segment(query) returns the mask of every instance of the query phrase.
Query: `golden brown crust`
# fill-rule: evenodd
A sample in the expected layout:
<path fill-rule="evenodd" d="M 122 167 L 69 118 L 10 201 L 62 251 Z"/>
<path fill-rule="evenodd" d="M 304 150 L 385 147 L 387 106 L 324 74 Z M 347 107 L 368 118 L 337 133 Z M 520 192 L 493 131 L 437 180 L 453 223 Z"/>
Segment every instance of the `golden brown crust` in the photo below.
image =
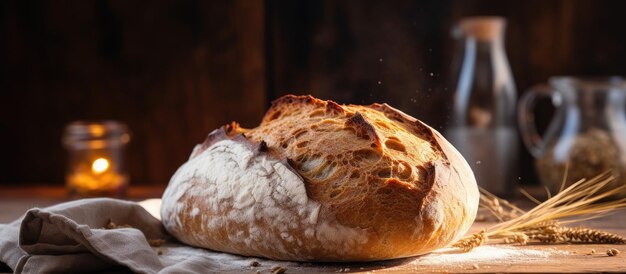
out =
<path fill-rule="evenodd" d="M 425 253 L 444 246 L 461 237 L 473 222 L 478 204 L 478 192 L 472 172 L 466 162 L 450 144 L 437 132 L 420 121 L 384 104 L 374 104 L 369 106 L 343 105 L 306 96 L 287 95 L 274 101 L 258 127 L 248 130 L 239 128 L 235 123 L 225 128 L 220 138 L 241 133 L 252 142 L 266 146 L 275 156 L 286 158 L 302 180 L 308 199 L 320 205 L 321 218 L 331 220 L 334 225 L 358 230 L 365 240 L 348 250 L 337 253 L 324 247 L 325 243 L 318 237 L 315 242 L 295 232 L 290 232 L 297 240 L 308 241 L 312 247 L 306 260 L 345 261 L 379 260 L 411 256 Z M 224 250 L 236 253 L 282 259 L 304 260 L 300 257 L 273 251 L 264 251 L 265 254 L 247 253 L 240 250 Z M 202 146 L 202 152 L 215 144 L 216 138 L 210 136 Z M 194 229 L 189 233 L 211 233 Z M 213 248 L 200 242 L 191 244 Z M 229 237 L 225 235 L 221 240 L 228 242 Z"/>

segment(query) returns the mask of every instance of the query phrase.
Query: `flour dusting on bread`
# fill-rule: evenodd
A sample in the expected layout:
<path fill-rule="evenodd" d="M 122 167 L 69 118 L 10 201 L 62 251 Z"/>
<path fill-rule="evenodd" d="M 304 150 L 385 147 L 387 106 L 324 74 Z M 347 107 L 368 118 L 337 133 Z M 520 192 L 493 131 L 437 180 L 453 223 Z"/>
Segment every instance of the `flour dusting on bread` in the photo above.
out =
<path fill-rule="evenodd" d="M 271 250 L 280 250 L 284 252 L 291 252 L 296 256 L 303 254 L 299 259 L 304 260 L 311 259 L 298 250 L 305 250 L 314 246 L 305 246 L 301 240 L 296 241 L 294 237 L 298 230 L 306 231 L 305 236 L 313 241 L 318 238 L 330 250 L 334 250 L 339 254 L 353 248 L 367 239 L 364 231 L 343 226 L 325 218 L 319 219 L 320 204 L 308 198 L 302 178 L 293 171 L 285 161 L 274 159 L 266 154 L 253 151 L 247 145 L 233 140 L 226 139 L 216 143 L 193 158 L 179 169 L 172 179 L 178 185 L 168 188 L 164 201 L 162 215 L 169 216 L 164 223 L 171 232 L 174 227 L 190 221 L 194 222 L 204 231 L 224 231 L 230 241 L 226 244 L 216 242 L 213 234 L 173 234 L 182 241 L 198 241 L 213 244 L 215 250 L 255 256 L 242 248 L 250 248 L 259 252 L 267 252 Z M 296 249 L 283 245 L 294 241 L 300 247 Z M 227 231 L 235 225 L 239 228 L 235 230 Z M 198 214 L 200 208 L 204 208 L 202 214 Z"/>

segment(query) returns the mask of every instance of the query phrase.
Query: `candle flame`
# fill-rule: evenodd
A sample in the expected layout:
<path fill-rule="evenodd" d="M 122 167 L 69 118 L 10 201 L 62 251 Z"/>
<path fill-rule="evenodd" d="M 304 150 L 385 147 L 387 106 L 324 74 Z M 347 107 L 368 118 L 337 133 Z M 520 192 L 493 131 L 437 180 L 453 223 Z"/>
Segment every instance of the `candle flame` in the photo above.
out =
<path fill-rule="evenodd" d="M 92 165 L 92 171 L 96 174 L 100 174 L 107 170 L 109 166 L 109 163 L 107 159 L 103 158 L 99 158 L 95 160 Z"/>

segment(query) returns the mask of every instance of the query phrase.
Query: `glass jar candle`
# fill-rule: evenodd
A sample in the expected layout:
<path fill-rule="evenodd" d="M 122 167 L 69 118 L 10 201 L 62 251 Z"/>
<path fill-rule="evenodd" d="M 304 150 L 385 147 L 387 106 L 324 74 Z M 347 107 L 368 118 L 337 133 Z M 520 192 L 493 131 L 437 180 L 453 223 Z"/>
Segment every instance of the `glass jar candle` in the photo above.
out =
<path fill-rule="evenodd" d="M 124 166 L 124 147 L 130 142 L 130 134 L 128 128 L 125 124 L 114 121 L 77 121 L 69 124 L 64 130 L 63 143 L 68 152 L 68 163 L 66 177 L 66 186 L 71 196 L 90 197 L 107 196 L 118 197 L 126 195 L 129 179 Z"/>

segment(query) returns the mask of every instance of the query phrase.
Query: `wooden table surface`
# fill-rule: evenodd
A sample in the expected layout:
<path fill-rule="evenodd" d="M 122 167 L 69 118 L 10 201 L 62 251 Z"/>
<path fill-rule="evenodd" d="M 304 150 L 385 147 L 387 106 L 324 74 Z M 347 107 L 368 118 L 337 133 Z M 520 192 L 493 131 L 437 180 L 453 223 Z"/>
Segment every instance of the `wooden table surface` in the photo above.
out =
<path fill-rule="evenodd" d="M 35 207 L 45 207 L 62 202 L 76 199 L 69 196 L 65 188 L 60 186 L 25 185 L 27 186 L 0 186 L 0 223 L 6 223 L 17 219 L 29 209 Z M 163 186 L 134 186 L 129 189 L 128 194 L 124 199 L 139 201 L 151 198 L 160 198 L 165 188 L 164 184 Z"/>
<path fill-rule="evenodd" d="M 443 265 L 423 265 L 419 263 L 419 257 L 371 263 L 351 264 L 302 264 L 298 266 L 288 268 L 286 273 L 335 272 L 403 273 L 412 272 L 471 272 L 475 273 L 490 272 L 626 272 L 626 245 L 582 244 L 570 244 L 566 245 L 531 245 L 515 247 L 527 250 L 560 251 L 542 260 L 516 261 L 511 262 L 503 260 L 455 263 Z M 61 187 L 23 186 L 19 187 L 0 187 L 0 223 L 6 223 L 17 219 L 28 209 L 32 207 L 43 207 L 70 200 L 66 195 L 65 190 Z M 581 225 L 604 230 L 626 236 L 626 209 L 622 209 L 602 218 L 585 221 Z M 161 196 L 164 186 L 156 187 L 132 187 L 126 199 L 138 201 L 150 198 L 157 198 Z M 470 232 L 477 231 L 493 223 L 475 222 Z M 621 251 L 620 255 L 611 257 L 606 254 L 606 249 L 615 248 Z M 589 256 L 592 249 L 597 253 Z"/>

